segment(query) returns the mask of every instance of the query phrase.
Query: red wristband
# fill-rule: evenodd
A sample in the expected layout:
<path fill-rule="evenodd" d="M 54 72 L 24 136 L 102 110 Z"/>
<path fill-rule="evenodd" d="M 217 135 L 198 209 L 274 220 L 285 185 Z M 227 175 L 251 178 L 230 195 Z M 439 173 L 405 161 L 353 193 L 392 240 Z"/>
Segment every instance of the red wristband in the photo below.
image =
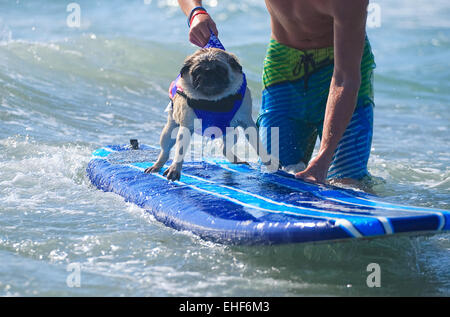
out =
<path fill-rule="evenodd" d="M 201 10 L 197 10 L 192 16 L 190 20 L 189 25 L 190 27 L 192 24 L 192 22 L 197 15 L 202 14 L 209 14 L 205 11 Z"/>

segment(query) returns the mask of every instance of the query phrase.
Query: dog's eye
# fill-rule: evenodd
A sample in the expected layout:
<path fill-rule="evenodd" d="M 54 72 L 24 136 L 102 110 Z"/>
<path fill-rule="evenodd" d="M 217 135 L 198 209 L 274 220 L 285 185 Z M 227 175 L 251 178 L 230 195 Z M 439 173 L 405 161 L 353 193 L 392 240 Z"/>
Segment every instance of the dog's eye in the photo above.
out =
<path fill-rule="evenodd" d="M 201 75 L 202 74 L 202 70 L 197 67 L 197 69 L 196 67 L 193 71 L 192 69 L 192 75 L 193 77 L 197 77 Z"/>
<path fill-rule="evenodd" d="M 187 73 L 188 75 L 189 69 L 190 67 L 188 66 L 183 66 L 180 72 L 181 77 L 184 77 Z"/>

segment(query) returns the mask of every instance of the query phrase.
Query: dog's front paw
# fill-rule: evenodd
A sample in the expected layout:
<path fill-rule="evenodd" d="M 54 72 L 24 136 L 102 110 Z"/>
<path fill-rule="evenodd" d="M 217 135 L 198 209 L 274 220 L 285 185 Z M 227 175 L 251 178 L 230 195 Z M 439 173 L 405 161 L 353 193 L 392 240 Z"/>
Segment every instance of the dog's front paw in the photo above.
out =
<path fill-rule="evenodd" d="M 147 168 L 147 170 L 146 168 L 144 172 L 147 173 L 155 173 L 159 172 L 160 169 L 161 168 L 155 165 L 154 165 L 150 167 Z"/>
<path fill-rule="evenodd" d="M 175 181 L 179 180 L 181 176 L 181 172 L 180 171 L 176 166 L 172 165 L 164 171 L 163 176 L 166 176 L 168 180 Z"/>

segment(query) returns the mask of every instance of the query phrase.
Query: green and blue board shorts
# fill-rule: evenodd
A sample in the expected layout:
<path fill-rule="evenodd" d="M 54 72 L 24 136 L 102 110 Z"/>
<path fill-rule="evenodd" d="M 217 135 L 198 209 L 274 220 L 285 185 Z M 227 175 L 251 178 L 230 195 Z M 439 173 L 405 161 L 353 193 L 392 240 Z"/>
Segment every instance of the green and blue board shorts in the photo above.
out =
<path fill-rule="evenodd" d="M 303 162 L 307 165 L 312 155 L 317 137 L 321 138 L 325 112 L 334 66 L 334 47 L 304 50 L 300 50 L 289 47 L 271 39 L 264 62 L 262 104 L 256 125 L 268 128 L 260 130 L 262 141 L 270 154 L 271 148 L 271 127 L 278 127 L 279 135 L 279 158 L 281 167 Z M 373 109 L 374 105 L 373 86 L 373 72 L 375 64 L 370 44 L 366 36 L 365 45 L 361 63 L 361 82 L 356 105 L 352 118 L 336 150 L 328 172 L 328 178 L 345 178 L 360 179 L 368 175 L 367 165 L 371 148 L 373 129 Z"/>

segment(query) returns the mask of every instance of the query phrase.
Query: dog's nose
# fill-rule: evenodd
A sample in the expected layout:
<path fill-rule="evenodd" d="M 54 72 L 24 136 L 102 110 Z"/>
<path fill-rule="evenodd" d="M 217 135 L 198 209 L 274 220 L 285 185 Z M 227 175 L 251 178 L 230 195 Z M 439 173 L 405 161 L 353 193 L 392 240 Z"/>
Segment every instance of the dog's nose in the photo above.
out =
<path fill-rule="evenodd" d="M 209 85 L 207 84 L 213 85 L 214 83 L 218 83 L 227 78 L 222 76 L 221 76 L 220 72 L 218 72 L 217 68 L 209 68 L 211 69 L 206 69 L 206 70 L 202 77 L 205 85 Z"/>
<path fill-rule="evenodd" d="M 220 93 L 227 88 L 229 84 L 228 71 L 224 68 L 219 66 L 211 65 L 205 65 L 202 69 L 202 71 L 194 75 L 194 84 L 195 88 L 201 91 L 206 95 L 212 95 Z"/>

